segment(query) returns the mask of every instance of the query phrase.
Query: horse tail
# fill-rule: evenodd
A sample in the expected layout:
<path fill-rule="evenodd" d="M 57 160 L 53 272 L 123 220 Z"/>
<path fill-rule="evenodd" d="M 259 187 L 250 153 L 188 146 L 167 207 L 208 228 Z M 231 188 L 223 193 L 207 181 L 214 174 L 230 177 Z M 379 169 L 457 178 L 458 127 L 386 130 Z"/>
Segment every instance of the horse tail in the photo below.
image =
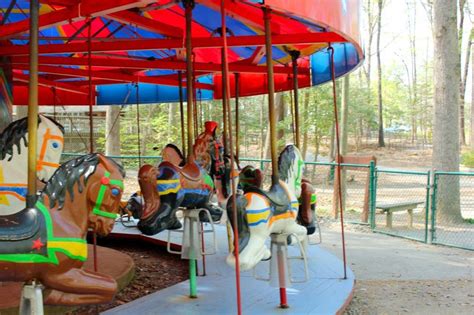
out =
<path fill-rule="evenodd" d="M 247 200 L 244 195 L 237 195 L 235 201 L 236 199 L 236 204 L 235 208 L 237 212 L 237 229 L 239 236 L 239 253 L 243 250 L 248 243 L 250 238 L 250 230 L 247 219 L 246 212 Z M 235 223 L 234 219 L 233 202 L 233 198 L 230 198 L 227 207 L 227 216 L 233 228 Z M 234 236 L 234 242 L 235 240 L 235 234 Z"/>

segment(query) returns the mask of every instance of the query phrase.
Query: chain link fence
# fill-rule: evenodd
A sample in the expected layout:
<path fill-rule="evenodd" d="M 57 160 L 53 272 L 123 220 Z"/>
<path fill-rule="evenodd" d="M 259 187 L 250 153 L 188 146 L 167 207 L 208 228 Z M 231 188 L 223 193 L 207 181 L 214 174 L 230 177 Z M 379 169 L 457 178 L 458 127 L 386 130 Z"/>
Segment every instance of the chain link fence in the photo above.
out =
<path fill-rule="evenodd" d="M 428 242 L 429 204 L 430 172 L 422 172 L 390 170 L 376 169 L 374 186 L 375 188 L 375 201 L 372 207 L 371 227 L 374 231 L 424 242 Z"/>
<path fill-rule="evenodd" d="M 431 242 L 434 244 L 440 244 L 467 249 L 474 250 L 474 173 L 450 172 L 435 172 L 434 177 L 432 200 L 431 223 Z"/>
<path fill-rule="evenodd" d="M 346 178 L 345 208 L 344 217 L 346 223 L 369 224 L 373 231 L 428 243 L 438 244 L 474 250 L 474 173 L 464 172 L 433 172 L 405 171 L 377 168 L 373 165 L 351 164 L 341 164 Z M 336 163 L 322 162 L 306 162 L 304 178 L 309 179 L 316 191 L 318 216 L 334 217 L 334 184 L 336 173 Z M 138 156 L 110 156 L 125 167 L 126 173 L 124 199 L 139 190 L 137 178 L 140 162 Z M 271 166 L 270 160 L 264 160 L 248 158 L 240 158 L 240 166 L 252 165 L 264 171 L 265 177 L 264 185 L 267 189 L 270 184 Z M 162 160 L 160 156 L 141 156 L 141 164 L 158 165 Z M 63 153 L 62 162 L 80 155 L 76 153 Z"/>

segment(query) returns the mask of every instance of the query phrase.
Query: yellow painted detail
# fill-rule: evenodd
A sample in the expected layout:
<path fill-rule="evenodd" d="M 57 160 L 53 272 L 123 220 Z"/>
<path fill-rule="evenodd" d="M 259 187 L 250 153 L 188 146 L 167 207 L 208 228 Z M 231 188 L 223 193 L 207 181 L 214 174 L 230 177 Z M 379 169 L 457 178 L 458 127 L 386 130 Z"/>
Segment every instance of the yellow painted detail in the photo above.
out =
<path fill-rule="evenodd" d="M 270 226 L 274 222 L 281 219 L 287 219 L 291 218 L 295 219 L 296 218 L 296 214 L 293 212 L 287 212 L 280 215 L 274 216 L 270 219 Z"/>
<path fill-rule="evenodd" d="M 78 257 L 87 258 L 87 243 L 78 242 L 72 241 L 48 241 L 47 244 L 48 248 L 53 249 L 58 249 L 66 251 L 72 255 L 73 256 Z"/>
<path fill-rule="evenodd" d="M 174 179 L 170 180 L 157 180 L 156 183 L 159 184 L 169 184 L 178 183 L 181 181 L 178 179 Z"/>
<path fill-rule="evenodd" d="M 10 204 L 8 199 L 6 195 L 2 194 L 0 194 L 0 205 L 4 205 L 9 206 Z M 3 170 L 2 166 L 0 164 L 0 184 L 4 183 L 4 179 Z"/>
<path fill-rule="evenodd" d="M 260 213 L 247 213 L 247 220 L 249 224 L 256 223 L 259 221 L 264 220 L 268 220 L 271 211 L 269 209 L 265 211 Z"/>

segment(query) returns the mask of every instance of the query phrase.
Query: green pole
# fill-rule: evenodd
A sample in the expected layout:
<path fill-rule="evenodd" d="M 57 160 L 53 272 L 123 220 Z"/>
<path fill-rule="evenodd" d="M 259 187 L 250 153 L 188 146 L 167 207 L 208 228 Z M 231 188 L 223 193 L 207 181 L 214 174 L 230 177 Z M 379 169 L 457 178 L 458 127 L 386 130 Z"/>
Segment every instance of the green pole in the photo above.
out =
<path fill-rule="evenodd" d="M 433 174 L 433 192 L 431 204 L 431 243 L 435 242 L 436 240 L 435 230 L 436 218 L 436 200 L 438 181 L 438 175 L 436 171 L 434 171 Z"/>
<path fill-rule="evenodd" d="M 431 186 L 430 188 L 431 180 L 431 171 L 428 171 L 427 174 L 427 184 L 426 188 L 425 215 L 425 243 L 428 243 L 428 234 L 429 216 L 429 210 L 430 194 Z"/>
<path fill-rule="evenodd" d="M 370 219 L 370 224 L 372 231 L 375 227 L 375 161 L 371 160 L 373 161 L 370 161 L 369 169 L 370 173 L 369 180 L 369 210 L 370 216 L 369 221 Z"/>
<path fill-rule="evenodd" d="M 189 259 L 189 263 L 190 283 L 190 298 L 197 298 L 197 288 L 196 269 L 196 259 Z"/>

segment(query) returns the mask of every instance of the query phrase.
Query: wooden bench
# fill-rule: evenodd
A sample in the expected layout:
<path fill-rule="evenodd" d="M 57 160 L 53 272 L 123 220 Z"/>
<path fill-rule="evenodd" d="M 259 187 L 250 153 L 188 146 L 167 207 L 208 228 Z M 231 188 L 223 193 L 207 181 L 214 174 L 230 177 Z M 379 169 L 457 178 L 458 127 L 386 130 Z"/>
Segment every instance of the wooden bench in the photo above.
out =
<path fill-rule="evenodd" d="M 407 211 L 409 217 L 408 221 L 408 225 L 411 229 L 413 225 L 413 210 L 418 207 L 418 205 L 424 204 L 424 201 L 418 201 L 410 201 L 386 204 L 377 204 L 375 209 L 380 209 L 384 213 L 386 213 L 386 224 L 387 228 L 392 228 L 393 213 L 400 211 Z"/>

